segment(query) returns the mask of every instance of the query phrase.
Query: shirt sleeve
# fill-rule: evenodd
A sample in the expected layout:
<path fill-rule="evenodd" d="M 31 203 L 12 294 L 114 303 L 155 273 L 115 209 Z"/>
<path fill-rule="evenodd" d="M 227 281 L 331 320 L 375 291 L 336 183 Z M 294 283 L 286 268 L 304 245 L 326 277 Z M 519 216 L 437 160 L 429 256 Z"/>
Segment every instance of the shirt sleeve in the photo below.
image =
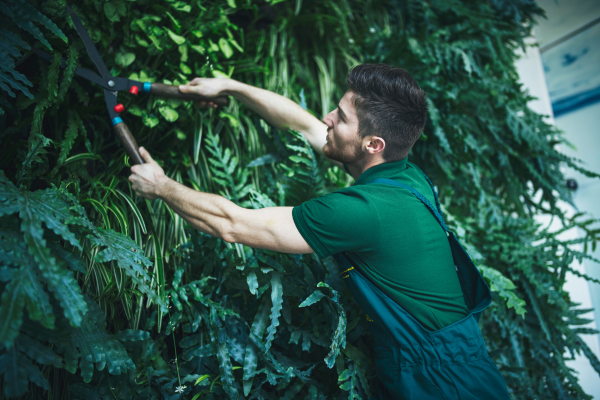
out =
<path fill-rule="evenodd" d="M 343 251 L 359 252 L 375 248 L 375 244 L 379 241 L 380 224 L 378 214 L 367 193 L 353 190 L 341 190 L 306 202 L 294 208 L 292 213 L 295 224 L 302 236 L 320 258 L 324 258 Z"/>

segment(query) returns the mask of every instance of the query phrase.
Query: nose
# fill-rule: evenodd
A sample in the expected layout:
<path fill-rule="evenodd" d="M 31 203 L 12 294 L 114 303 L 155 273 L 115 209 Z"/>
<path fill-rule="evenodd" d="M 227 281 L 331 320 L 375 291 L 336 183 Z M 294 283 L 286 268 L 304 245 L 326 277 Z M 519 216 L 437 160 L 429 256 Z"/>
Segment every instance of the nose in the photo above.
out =
<path fill-rule="evenodd" d="M 327 128 L 333 128 L 333 119 L 332 117 L 333 111 L 332 111 L 321 120 L 329 127 Z"/>

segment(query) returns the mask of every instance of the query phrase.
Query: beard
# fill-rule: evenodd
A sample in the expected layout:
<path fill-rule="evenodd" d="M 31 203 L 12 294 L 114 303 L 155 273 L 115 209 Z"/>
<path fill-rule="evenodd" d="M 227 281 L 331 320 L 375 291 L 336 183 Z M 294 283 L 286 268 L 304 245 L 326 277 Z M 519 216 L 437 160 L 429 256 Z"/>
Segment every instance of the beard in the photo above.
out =
<path fill-rule="evenodd" d="M 348 165 L 354 164 L 361 160 L 365 157 L 367 153 L 362 150 L 362 143 L 360 139 L 352 144 L 347 145 L 345 148 L 339 149 L 333 147 L 333 143 L 329 140 L 329 136 L 328 134 L 326 143 L 323 147 L 323 152 L 324 156 L 332 160 L 341 162 L 342 163 Z"/>

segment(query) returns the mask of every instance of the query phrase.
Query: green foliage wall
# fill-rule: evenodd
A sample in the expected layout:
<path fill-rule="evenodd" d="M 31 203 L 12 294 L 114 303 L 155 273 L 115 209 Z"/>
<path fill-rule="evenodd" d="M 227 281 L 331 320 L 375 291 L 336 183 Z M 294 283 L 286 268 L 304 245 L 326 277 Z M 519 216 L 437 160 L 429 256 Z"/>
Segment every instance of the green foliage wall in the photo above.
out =
<path fill-rule="evenodd" d="M 26 3 L 22 0 L 0 4 L 0 35 L 4 36 L 0 82 L 0 236 L 0 371 L 3 397 L 68 399 L 209 399 L 213 398 L 282 399 L 368 398 L 377 388 L 372 349 L 364 315 L 341 284 L 334 262 L 309 255 L 286 255 L 229 244 L 192 230 L 162 202 L 137 199 L 128 185 L 128 162 L 109 125 L 101 89 L 73 75 L 76 64 L 93 68 L 60 0 Z M 586 321 L 561 287 L 574 259 L 590 258 L 572 245 L 595 246 L 598 234 L 580 214 L 568 220 L 557 207 L 558 200 L 570 201 L 559 166 L 580 167 L 555 149 L 563 140 L 561 134 L 528 109 L 513 66 L 514 54 L 541 11 L 532 1 L 347 1 L 242 1 L 114 1 L 86 0 L 70 4 L 84 22 L 112 73 L 150 82 L 183 83 L 197 76 L 227 76 L 286 95 L 320 117 L 331 110 L 343 94 L 347 69 L 361 62 L 383 62 L 408 69 L 429 95 L 430 117 L 425 132 L 410 156 L 436 183 L 449 224 L 465 244 L 494 291 L 494 303 L 483 315 L 481 326 L 489 350 L 516 399 L 587 398 L 564 361 L 582 351 L 600 373 L 600 363 L 581 339 Z M 300 134 L 274 130 L 234 100 L 226 109 L 201 111 L 188 103 L 125 93 L 118 97 L 128 111 L 122 115 L 137 139 L 161 162 L 170 177 L 199 190 L 220 194 L 245 207 L 291 206 L 352 183 L 349 177 L 314 154 Z M 580 228 L 586 235 L 577 241 L 565 241 L 534 222 L 535 213 L 550 214 L 563 222 L 564 230 Z M 30 45 L 54 50 L 51 64 L 30 53 Z M 66 70 L 59 69 L 60 57 L 66 58 Z"/>

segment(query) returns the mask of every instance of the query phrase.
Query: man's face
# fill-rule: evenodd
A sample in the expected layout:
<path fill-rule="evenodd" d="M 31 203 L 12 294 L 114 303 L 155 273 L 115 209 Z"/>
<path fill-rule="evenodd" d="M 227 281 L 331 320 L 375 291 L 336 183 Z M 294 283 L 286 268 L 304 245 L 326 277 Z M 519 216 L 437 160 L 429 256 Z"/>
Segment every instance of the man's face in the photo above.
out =
<path fill-rule="evenodd" d="M 327 141 L 323 148 L 323 153 L 327 158 L 341 162 L 345 164 L 353 164 L 359 161 L 365 157 L 367 153 L 362 147 L 363 139 L 358 135 L 359 125 L 355 107 L 352 102 L 353 93 L 348 90 L 338 104 L 338 107 L 327 115 L 322 121 L 328 126 Z"/>

